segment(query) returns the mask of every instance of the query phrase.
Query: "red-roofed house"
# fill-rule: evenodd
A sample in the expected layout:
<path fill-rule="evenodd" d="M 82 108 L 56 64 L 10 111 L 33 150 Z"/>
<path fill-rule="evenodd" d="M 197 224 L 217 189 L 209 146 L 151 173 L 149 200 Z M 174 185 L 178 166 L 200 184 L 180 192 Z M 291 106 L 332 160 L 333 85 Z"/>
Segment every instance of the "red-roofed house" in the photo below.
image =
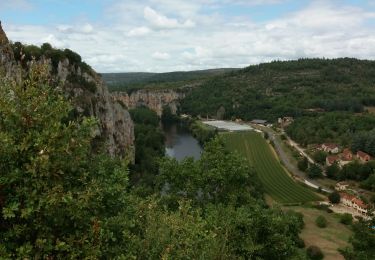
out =
<path fill-rule="evenodd" d="M 369 161 L 371 160 L 371 156 L 364 152 L 360 151 L 357 152 L 357 157 L 360 161 L 364 163 Z"/>
<path fill-rule="evenodd" d="M 326 158 L 326 165 L 329 166 L 330 166 L 336 162 L 340 161 L 339 160 L 339 157 L 335 155 L 328 155 Z"/>
<path fill-rule="evenodd" d="M 351 207 L 355 209 L 359 212 L 363 214 L 367 214 L 368 210 L 366 209 L 368 208 L 366 204 L 361 200 L 352 195 L 345 193 L 340 193 L 341 203 L 349 207 Z"/>
<path fill-rule="evenodd" d="M 353 155 L 351 151 L 347 148 L 346 149 L 345 148 L 340 156 L 341 158 L 339 162 L 340 167 L 341 167 L 349 163 L 353 160 Z"/>
<path fill-rule="evenodd" d="M 339 148 L 338 145 L 331 143 L 325 143 L 321 145 L 321 149 L 326 152 L 333 153 L 335 154 L 339 152 Z"/>

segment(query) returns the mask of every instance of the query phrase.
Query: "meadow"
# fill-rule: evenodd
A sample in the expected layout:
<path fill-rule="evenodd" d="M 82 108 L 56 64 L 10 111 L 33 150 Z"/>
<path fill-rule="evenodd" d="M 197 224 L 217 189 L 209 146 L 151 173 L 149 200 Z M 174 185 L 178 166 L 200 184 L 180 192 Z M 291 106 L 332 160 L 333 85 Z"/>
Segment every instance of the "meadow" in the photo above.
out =
<path fill-rule="evenodd" d="M 270 195 L 273 199 L 282 204 L 304 203 L 307 202 L 320 200 L 319 196 L 306 187 L 305 187 L 293 180 L 282 166 L 276 157 L 270 146 L 262 136 L 258 133 L 250 131 L 244 132 L 228 132 L 222 133 L 223 138 L 228 149 L 232 151 L 236 151 L 245 157 L 249 163 L 255 170 L 260 180 L 264 187 L 266 194 Z"/>

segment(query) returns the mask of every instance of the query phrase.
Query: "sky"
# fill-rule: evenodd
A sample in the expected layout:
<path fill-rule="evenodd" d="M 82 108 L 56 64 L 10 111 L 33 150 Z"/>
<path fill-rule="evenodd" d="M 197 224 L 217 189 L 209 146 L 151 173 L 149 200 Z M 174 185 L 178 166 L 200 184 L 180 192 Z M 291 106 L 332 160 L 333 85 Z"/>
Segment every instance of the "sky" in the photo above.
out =
<path fill-rule="evenodd" d="M 318 57 L 322 58 L 353 57 L 364 59 L 375 59 L 375 0 L 78 0 L 0 0 L 0 18 L 2 25 L 10 40 L 37 45 L 48 42 L 57 48 L 69 48 L 80 54 L 84 60 L 99 72 L 156 72 L 179 71 L 232 67 L 241 67 L 276 60 L 288 60 L 301 58 Z"/>

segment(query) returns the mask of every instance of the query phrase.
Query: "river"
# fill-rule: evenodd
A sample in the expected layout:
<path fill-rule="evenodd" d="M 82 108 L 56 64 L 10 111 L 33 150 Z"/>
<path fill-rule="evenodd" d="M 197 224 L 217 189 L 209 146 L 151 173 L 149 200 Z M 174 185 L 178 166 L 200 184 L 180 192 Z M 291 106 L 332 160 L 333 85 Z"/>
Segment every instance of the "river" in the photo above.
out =
<path fill-rule="evenodd" d="M 197 160 L 201 155 L 202 149 L 199 143 L 192 135 L 187 128 L 180 124 L 172 124 L 164 127 L 163 126 L 163 130 L 165 135 L 165 139 L 166 155 L 174 158 L 180 161 L 187 157 L 192 157 Z"/>

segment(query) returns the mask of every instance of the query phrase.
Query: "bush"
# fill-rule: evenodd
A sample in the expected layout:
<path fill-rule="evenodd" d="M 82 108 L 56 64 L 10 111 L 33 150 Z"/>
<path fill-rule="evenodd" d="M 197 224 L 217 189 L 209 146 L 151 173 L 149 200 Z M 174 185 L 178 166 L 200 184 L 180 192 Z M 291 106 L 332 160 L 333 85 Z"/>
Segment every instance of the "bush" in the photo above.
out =
<path fill-rule="evenodd" d="M 309 247 L 308 247 L 306 252 L 307 254 L 308 259 L 316 260 L 320 260 L 324 258 L 324 255 L 320 248 L 316 246 L 311 246 Z"/>
<path fill-rule="evenodd" d="M 317 217 L 315 222 L 318 227 L 321 228 L 325 228 L 327 225 L 327 221 L 325 217 L 320 215 L 320 216 Z"/>
<path fill-rule="evenodd" d="M 353 224 L 352 223 L 353 219 L 352 215 L 348 213 L 345 213 L 341 215 L 340 218 L 340 223 L 347 225 Z"/>
<path fill-rule="evenodd" d="M 332 192 L 331 195 L 330 193 L 328 197 L 331 203 L 337 204 L 339 203 L 341 198 L 340 199 L 340 194 L 336 191 Z"/>

